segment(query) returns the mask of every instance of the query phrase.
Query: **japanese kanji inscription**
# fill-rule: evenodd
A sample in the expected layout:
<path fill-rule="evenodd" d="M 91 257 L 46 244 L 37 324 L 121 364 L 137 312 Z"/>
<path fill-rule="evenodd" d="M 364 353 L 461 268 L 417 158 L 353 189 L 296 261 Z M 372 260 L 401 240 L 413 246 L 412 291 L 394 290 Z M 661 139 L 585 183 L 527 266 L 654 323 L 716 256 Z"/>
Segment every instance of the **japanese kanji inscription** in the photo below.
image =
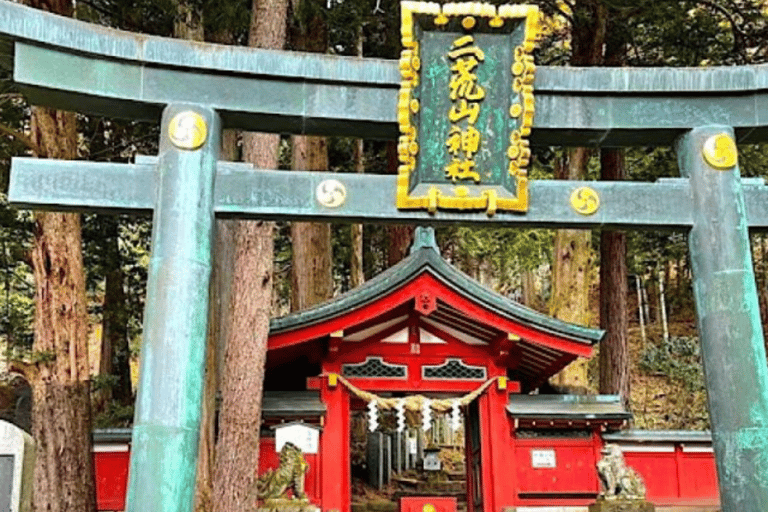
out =
<path fill-rule="evenodd" d="M 499 210 L 526 211 L 528 204 L 527 168 L 530 158 L 529 137 L 534 113 L 533 81 L 535 68 L 532 55 L 538 30 L 539 12 L 534 6 L 494 6 L 490 4 L 437 4 L 405 1 L 402 5 L 402 37 L 404 49 L 400 61 L 402 81 L 398 105 L 398 120 L 400 131 L 397 206 L 402 209 L 426 209 L 431 212 L 442 209 L 485 210 L 489 216 Z"/>

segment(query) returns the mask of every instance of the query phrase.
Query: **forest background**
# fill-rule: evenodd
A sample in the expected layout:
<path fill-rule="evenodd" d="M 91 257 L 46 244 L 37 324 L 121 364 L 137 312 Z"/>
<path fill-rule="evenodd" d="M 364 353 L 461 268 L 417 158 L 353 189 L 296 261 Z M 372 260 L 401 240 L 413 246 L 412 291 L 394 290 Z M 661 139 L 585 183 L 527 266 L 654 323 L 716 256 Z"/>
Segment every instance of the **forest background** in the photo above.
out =
<path fill-rule="evenodd" d="M 152 219 L 132 216 L 35 214 L 8 208 L 6 198 L 11 157 L 26 155 L 122 162 L 158 152 L 159 124 L 61 113 L 29 106 L 3 70 L 0 92 L 0 333 L 4 347 L 2 400 L 14 402 L 21 380 L 31 382 L 35 401 L 30 428 L 37 438 L 56 445 L 45 432 L 51 418 L 67 418 L 67 428 L 85 433 L 80 444 L 65 440 L 71 461 L 40 458 L 38 466 L 55 465 L 64 483 L 76 472 L 89 473 L 86 446 L 91 426 L 129 426 L 133 417 L 135 363 L 141 351 L 141 332 Z M 443 257 L 488 287 L 559 319 L 607 329 L 598 358 L 575 365 L 551 383 L 559 391 L 619 393 L 630 403 L 638 427 L 702 429 L 708 427 L 685 234 L 668 232 L 602 233 L 598 231 L 445 227 L 436 230 Z M 218 221 L 209 349 L 207 405 L 203 427 L 198 509 L 233 510 L 242 504 L 253 476 L 239 466 L 258 455 L 252 425 L 259 420 L 264 341 L 269 318 L 304 308 L 351 289 L 405 257 L 414 228 L 405 226 Z M 535 2 L 541 7 L 544 32 L 536 57 L 538 65 L 683 66 L 747 65 L 768 61 L 768 8 L 763 1 L 552 0 Z M 76 2 L 28 2 L 34 6 L 90 22 L 135 32 L 228 44 L 390 59 L 400 56 L 399 3 L 391 0 L 189 0 L 87 0 Z M 396 174 L 397 152 L 394 142 L 229 133 L 224 138 L 223 158 L 257 163 L 256 167 Z M 529 175 L 534 179 L 621 179 L 646 181 L 679 176 L 671 148 L 637 148 L 619 151 L 597 148 L 535 148 Z M 752 244 L 762 320 L 768 319 L 768 234 L 753 233 Z M 742 176 L 767 176 L 766 145 L 739 146 Z M 50 482 L 50 476 L 36 476 L 35 508 L 46 508 L 63 484 Z M 220 434 L 214 440 L 212 414 L 217 389 L 221 391 Z M 75 370 L 62 367 L 65 354 L 80 353 Z M 68 315 L 50 313 L 63 303 Z M 94 509 L 85 496 L 79 509 Z"/>

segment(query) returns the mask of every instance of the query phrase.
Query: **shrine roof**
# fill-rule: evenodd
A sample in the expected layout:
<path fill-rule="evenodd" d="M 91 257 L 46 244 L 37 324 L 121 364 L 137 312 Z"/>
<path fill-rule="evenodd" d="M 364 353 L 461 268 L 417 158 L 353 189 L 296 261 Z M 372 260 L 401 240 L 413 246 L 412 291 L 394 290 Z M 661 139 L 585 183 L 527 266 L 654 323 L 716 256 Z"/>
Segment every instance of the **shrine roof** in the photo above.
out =
<path fill-rule="evenodd" d="M 265 417 L 275 417 L 286 418 L 295 417 L 318 416 L 324 415 L 326 411 L 326 405 L 322 402 L 318 391 L 275 391 L 265 390 L 263 394 L 262 409 L 262 415 Z"/>
<path fill-rule="evenodd" d="M 272 320 L 270 326 L 271 335 L 325 322 L 342 314 L 380 300 L 421 274 L 426 272 L 438 279 L 441 284 L 482 306 L 496 315 L 556 336 L 592 346 L 603 338 L 604 331 L 568 323 L 539 313 L 485 287 L 444 260 L 441 256 L 431 229 L 417 228 L 413 246 L 408 257 L 362 285 L 336 298 L 309 309 Z"/>
<path fill-rule="evenodd" d="M 583 421 L 592 420 L 603 421 L 616 420 L 620 421 L 632 419 L 631 412 L 626 409 L 619 395 L 518 395 L 514 394 L 509 397 L 507 410 L 513 418 L 539 420 L 576 420 Z"/>
<path fill-rule="evenodd" d="M 358 342 L 402 331 L 406 328 L 410 317 L 415 315 L 423 336 L 478 346 L 492 347 L 497 343 L 506 343 L 509 348 L 505 361 L 510 377 L 522 384 L 525 389 L 533 389 L 579 356 L 591 357 L 593 345 L 603 337 L 603 331 L 563 322 L 528 308 L 483 286 L 451 265 L 440 256 L 432 229 L 418 228 L 410 255 L 401 262 L 360 286 L 332 300 L 306 310 L 272 320 L 268 350 L 277 357 L 278 350 L 283 354 L 282 361 L 308 353 L 320 354 L 318 350 L 309 350 L 304 344 L 327 339 L 333 335 L 343 342 Z M 429 302 L 430 306 L 423 310 L 422 300 Z"/>
<path fill-rule="evenodd" d="M 603 439 L 607 442 L 618 443 L 636 443 L 640 444 L 649 443 L 653 444 L 664 443 L 712 443 L 712 436 L 710 431 L 693 431 L 671 430 L 650 431 L 642 430 L 628 430 L 603 435 Z"/>

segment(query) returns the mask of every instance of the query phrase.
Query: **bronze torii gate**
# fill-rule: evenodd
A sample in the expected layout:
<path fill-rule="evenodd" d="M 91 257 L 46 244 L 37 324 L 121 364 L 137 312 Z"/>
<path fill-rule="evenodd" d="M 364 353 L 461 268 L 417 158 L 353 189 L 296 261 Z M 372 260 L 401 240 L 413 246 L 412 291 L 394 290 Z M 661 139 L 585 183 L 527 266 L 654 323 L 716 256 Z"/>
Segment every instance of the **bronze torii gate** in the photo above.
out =
<path fill-rule="evenodd" d="M 135 417 L 128 506 L 130 512 L 191 510 L 199 423 L 214 216 L 413 223 L 492 222 L 499 226 L 526 226 L 678 229 L 689 231 L 695 293 L 723 509 L 728 512 L 768 511 L 768 373 L 747 229 L 768 229 L 768 190 L 762 180 L 740 180 L 733 141 L 748 143 L 768 140 L 768 66 L 703 69 L 610 69 L 539 68 L 536 75 L 536 114 L 531 135 L 532 145 L 586 146 L 675 145 L 683 178 L 647 183 L 590 182 L 601 206 L 589 215 L 578 212 L 568 198 L 584 182 L 530 182 L 528 211 L 509 213 L 398 210 L 395 205 L 397 177 L 266 171 L 254 172 L 249 165 L 217 162 L 221 126 L 248 130 L 395 139 L 398 134 L 397 104 L 401 77 L 397 62 L 226 47 L 130 34 L 40 12 L 4 0 L 0 2 L 0 37 L 15 80 L 33 103 L 108 116 L 155 120 L 163 113 L 159 157 L 139 157 L 133 165 L 17 158 L 12 165 L 10 200 L 16 206 L 65 210 L 154 211 L 154 220 L 139 394 Z M 324 197 L 319 191 L 330 187 L 343 193 L 341 202 Z"/>

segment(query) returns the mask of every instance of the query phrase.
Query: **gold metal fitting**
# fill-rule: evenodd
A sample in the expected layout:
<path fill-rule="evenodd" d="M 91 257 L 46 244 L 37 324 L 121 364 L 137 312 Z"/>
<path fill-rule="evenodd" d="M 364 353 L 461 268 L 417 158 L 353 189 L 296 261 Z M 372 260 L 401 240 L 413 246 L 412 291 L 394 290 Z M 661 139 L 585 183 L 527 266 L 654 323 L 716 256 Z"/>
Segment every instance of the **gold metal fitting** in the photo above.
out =
<path fill-rule="evenodd" d="M 207 126 L 203 117 L 195 111 L 184 111 L 175 115 L 171 120 L 168 127 L 170 141 L 175 146 L 181 149 L 191 150 L 195 150 L 201 147 L 205 142 L 207 138 Z"/>

